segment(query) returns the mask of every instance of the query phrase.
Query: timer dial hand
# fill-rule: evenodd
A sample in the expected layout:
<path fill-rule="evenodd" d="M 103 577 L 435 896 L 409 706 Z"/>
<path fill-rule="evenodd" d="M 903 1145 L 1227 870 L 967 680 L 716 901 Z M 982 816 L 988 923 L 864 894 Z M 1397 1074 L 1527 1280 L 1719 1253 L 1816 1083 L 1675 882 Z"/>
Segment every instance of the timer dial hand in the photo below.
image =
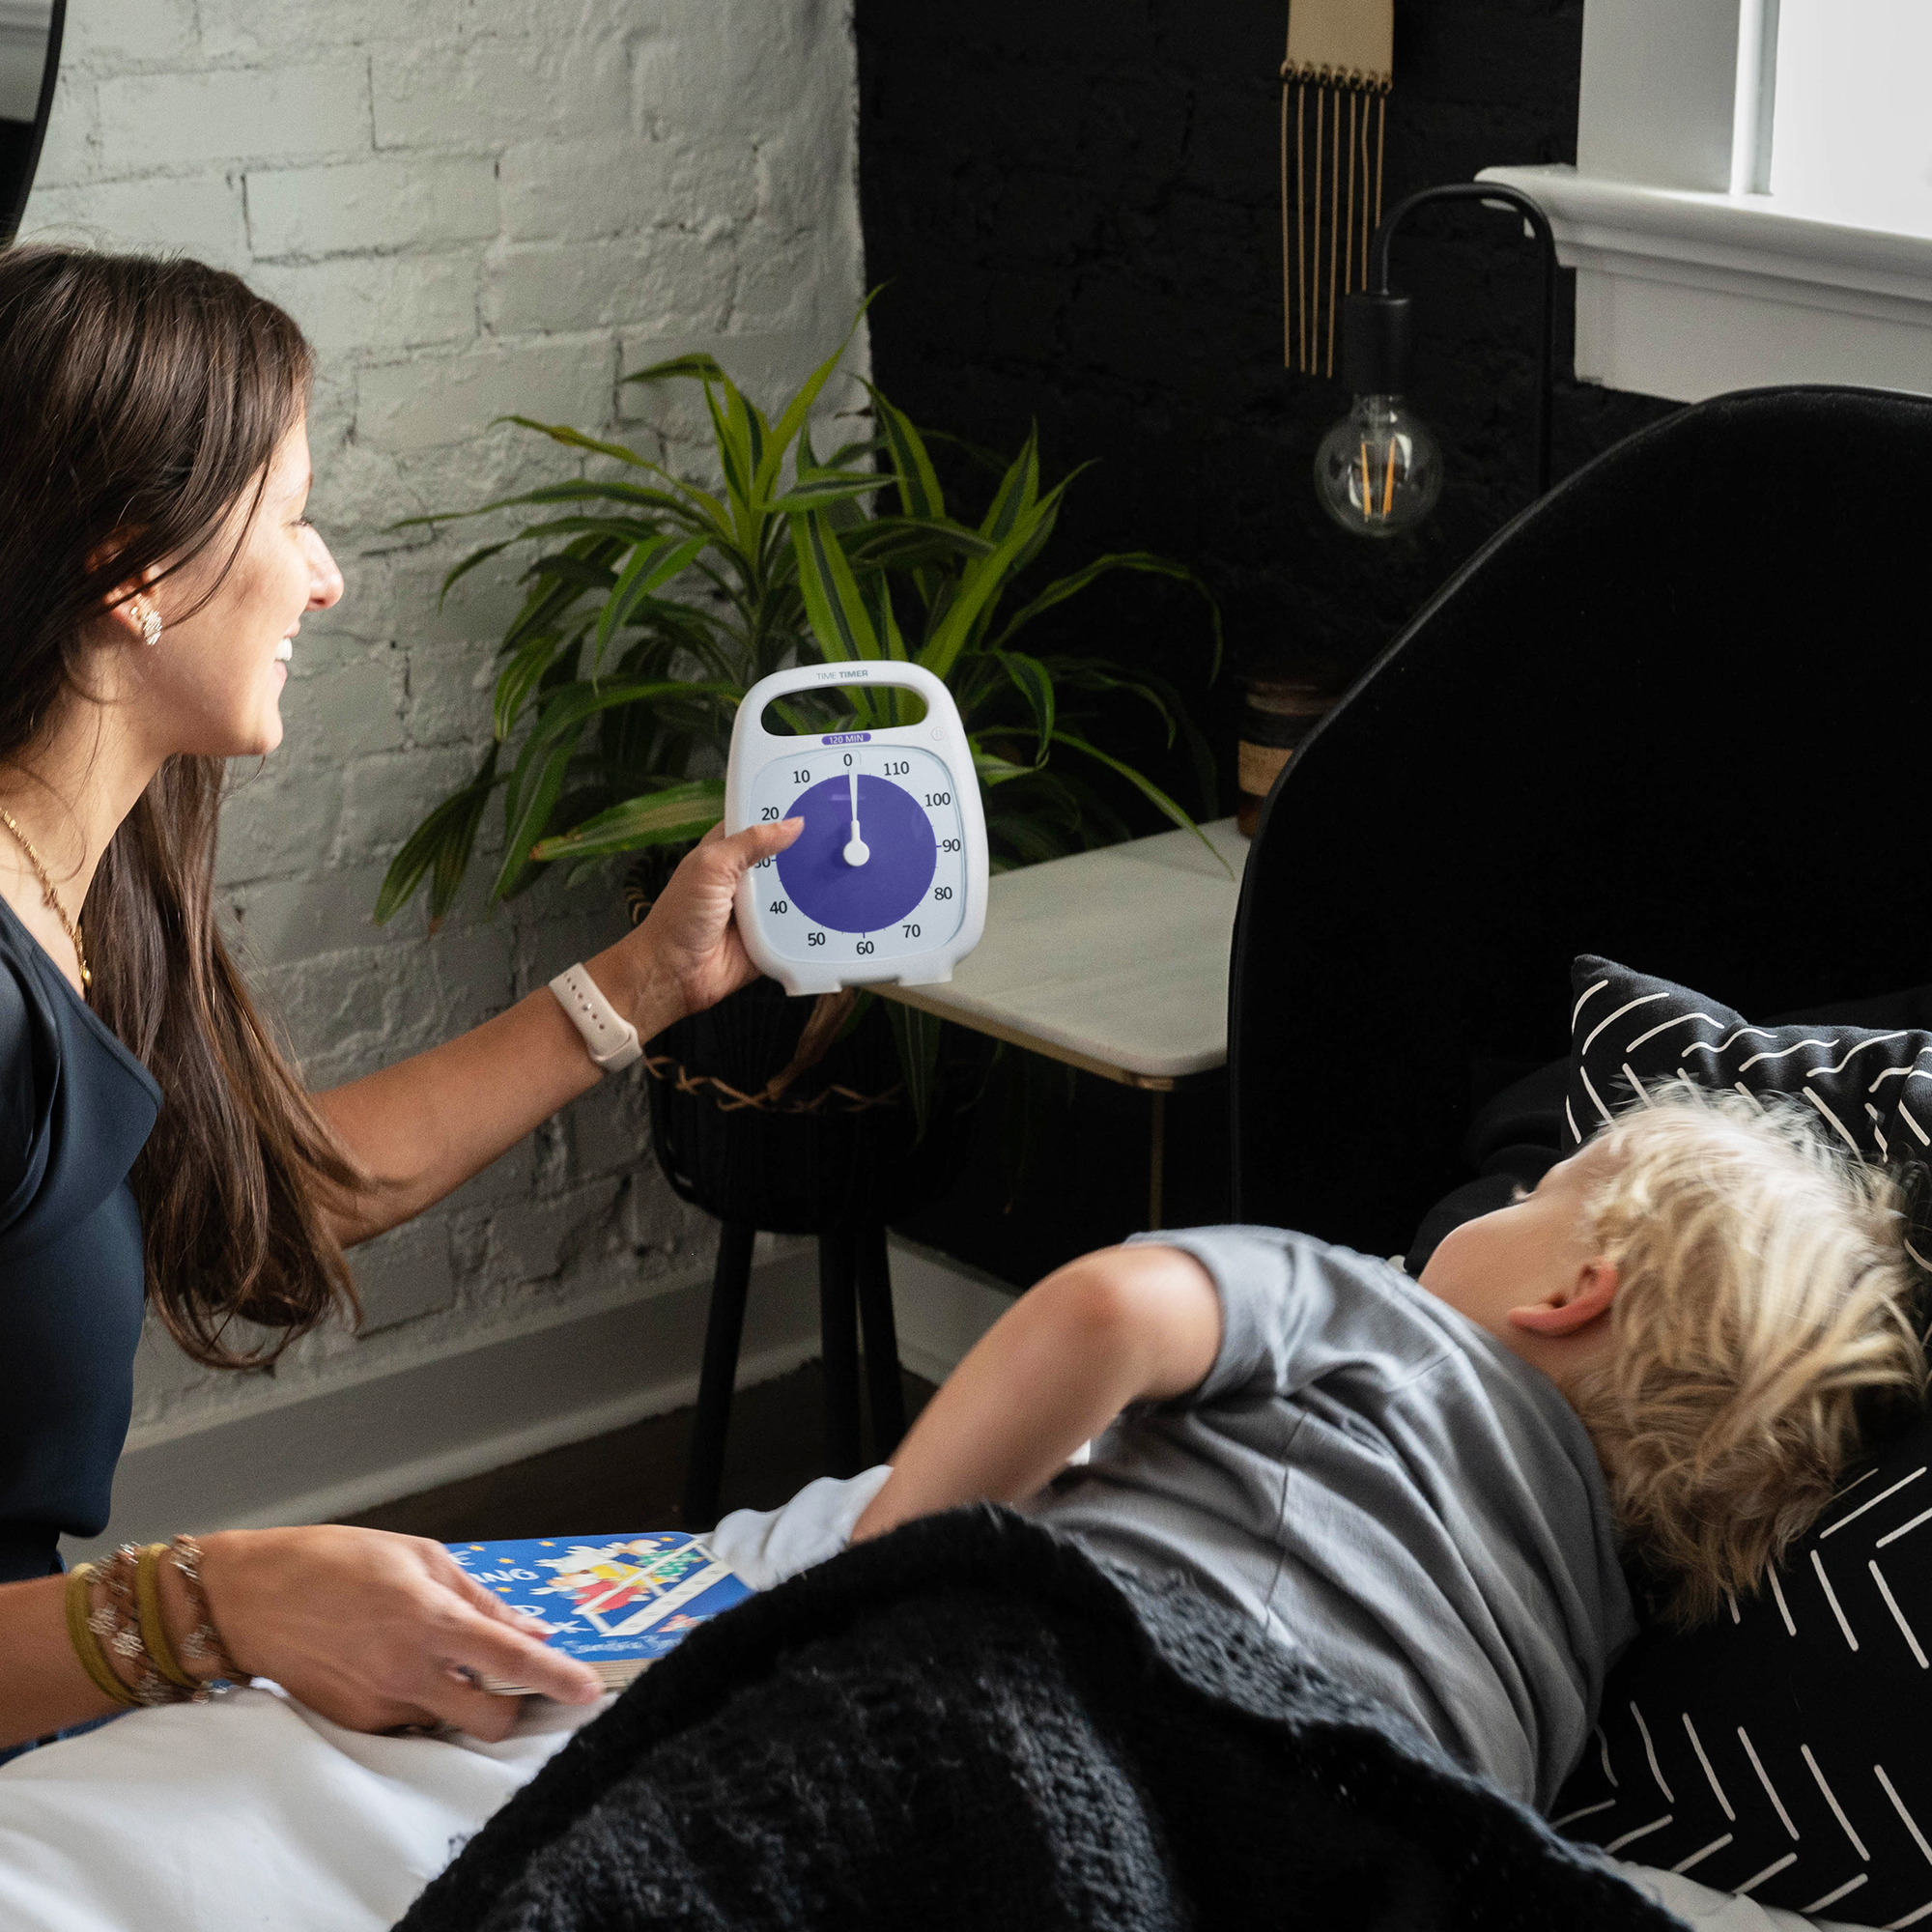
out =
<path fill-rule="evenodd" d="M 869 849 L 861 837 L 857 785 L 857 771 L 848 772 L 850 807 L 850 838 L 841 854 L 847 864 L 855 867 L 864 866 L 869 859 Z"/>

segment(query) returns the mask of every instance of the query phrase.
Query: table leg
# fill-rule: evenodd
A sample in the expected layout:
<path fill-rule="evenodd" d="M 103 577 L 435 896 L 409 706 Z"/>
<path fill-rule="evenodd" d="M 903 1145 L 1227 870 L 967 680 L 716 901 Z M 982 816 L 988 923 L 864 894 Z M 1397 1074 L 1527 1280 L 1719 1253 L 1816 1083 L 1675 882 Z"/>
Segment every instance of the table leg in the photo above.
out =
<path fill-rule="evenodd" d="M 857 1251 L 857 1281 L 859 1309 L 863 1319 L 867 1376 L 871 1404 L 873 1461 L 889 1460 L 904 1435 L 906 1426 L 898 1359 L 886 1229 L 882 1221 L 860 1230 Z"/>
<path fill-rule="evenodd" d="M 705 1529 L 715 1524 L 722 1482 L 723 1462 L 744 1321 L 755 1229 L 745 1223 L 725 1222 L 722 1228 L 708 1314 L 697 1401 L 689 1452 L 681 1520 L 687 1529 Z"/>
<path fill-rule="evenodd" d="M 1167 1094 L 1163 1089 L 1152 1089 L 1151 1093 L 1150 1212 L 1148 1226 L 1150 1230 L 1157 1231 L 1163 1227 L 1164 1162 L 1164 1119 Z"/>
<path fill-rule="evenodd" d="M 819 1280 L 827 1473 L 845 1478 L 859 1472 L 862 1456 L 856 1291 L 856 1241 L 852 1230 L 823 1232 L 818 1237 Z"/>

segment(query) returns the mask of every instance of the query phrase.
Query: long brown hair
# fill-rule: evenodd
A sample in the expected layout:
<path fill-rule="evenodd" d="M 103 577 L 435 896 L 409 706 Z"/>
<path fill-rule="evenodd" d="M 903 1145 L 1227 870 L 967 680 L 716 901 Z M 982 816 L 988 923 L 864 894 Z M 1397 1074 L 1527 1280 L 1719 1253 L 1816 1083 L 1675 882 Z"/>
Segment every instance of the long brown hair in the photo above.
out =
<path fill-rule="evenodd" d="M 274 448 L 306 409 L 313 355 L 294 321 L 232 275 L 192 262 L 22 246 L 0 255 L 0 764 L 25 759 L 80 682 L 87 626 L 150 566 L 165 577 L 209 553 L 238 504 L 254 514 Z M 148 1291 L 170 1332 L 197 1360 L 230 1368 L 267 1362 L 335 1308 L 355 1316 L 354 1286 L 321 1203 L 363 1182 L 276 1047 L 222 942 L 211 908 L 223 760 L 176 754 L 164 762 L 106 848 L 88 893 L 85 916 L 96 1011 L 156 1077 L 165 1096 L 156 1125 L 129 1178 L 142 1212 Z M 270 1332 L 236 1334 L 238 1318 Z M 216 583 L 235 558 L 216 556 Z"/>

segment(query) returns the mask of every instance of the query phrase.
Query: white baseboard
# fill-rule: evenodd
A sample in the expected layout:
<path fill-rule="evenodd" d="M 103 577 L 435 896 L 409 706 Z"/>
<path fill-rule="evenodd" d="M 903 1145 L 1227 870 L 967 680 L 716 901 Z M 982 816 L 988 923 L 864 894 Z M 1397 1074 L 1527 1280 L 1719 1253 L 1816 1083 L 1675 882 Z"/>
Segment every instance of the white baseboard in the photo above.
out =
<path fill-rule="evenodd" d="M 206 1531 L 329 1520 L 481 1473 L 695 1402 L 709 1292 L 708 1280 L 419 1361 L 354 1384 L 329 1387 L 272 1409 L 224 1416 L 128 1446 L 116 1472 L 112 1520 L 100 1538 L 62 1544 L 69 1562 L 103 1555 L 121 1541 L 147 1542 L 191 1527 Z M 894 1237 L 891 1254 L 901 1362 L 918 1375 L 940 1381 L 1010 1300 L 1010 1290 L 949 1258 Z M 815 1253 L 803 1246 L 760 1264 L 753 1271 L 737 1381 L 743 1388 L 786 1373 L 819 1354 Z"/>
<path fill-rule="evenodd" d="M 942 1382 L 985 1331 L 1012 1302 L 1015 1291 L 992 1276 L 933 1249 L 889 1235 L 889 1249 L 899 1353 L 902 1366 L 933 1383 Z"/>

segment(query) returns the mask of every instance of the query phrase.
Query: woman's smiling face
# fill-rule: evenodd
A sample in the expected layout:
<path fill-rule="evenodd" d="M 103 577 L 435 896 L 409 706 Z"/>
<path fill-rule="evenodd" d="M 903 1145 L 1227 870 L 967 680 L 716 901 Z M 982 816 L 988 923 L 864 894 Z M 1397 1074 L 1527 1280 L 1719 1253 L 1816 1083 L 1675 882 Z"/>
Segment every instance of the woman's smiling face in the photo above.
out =
<path fill-rule="evenodd" d="M 158 755 L 255 756 L 274 750 L 284 733 L 279 705 L 296 634 L 305 611 L 328 609 L 343 595 L 343 579 L 326 546 L 304 515 L 311 475 L 305 419 L 298 419 L 279 442 L 269 465 L 258 503 L 252 491 L 235 506 L 221 531 L 195 561 L 143 593 L 163 622 L 158 644 L 130 646 L 138 670 L 138 729 Z"/>

